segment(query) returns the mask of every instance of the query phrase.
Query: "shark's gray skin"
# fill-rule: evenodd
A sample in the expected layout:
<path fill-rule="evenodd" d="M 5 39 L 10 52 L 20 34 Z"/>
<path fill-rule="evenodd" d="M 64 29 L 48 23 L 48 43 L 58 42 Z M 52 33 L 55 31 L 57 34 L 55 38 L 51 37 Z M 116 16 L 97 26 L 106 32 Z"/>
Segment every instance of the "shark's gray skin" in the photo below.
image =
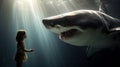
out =
<path fill-rule="evenodd" d="M 89 56 L 93 54 L 95 52 L 100 50 L 101 49 L 108 48 L 112 48 L 120 45 L 119 38 L 118 39 L 120 27 L 120 21 L 108 15 L 98 11 L 90 10 L 76 10 L 78 11 L 74 11 L 58 15 L 50 17 L 45 18 L 43 19 L 43 23 L 47 29 L 48 29 L 58 34 L 60 39 L 65 42 L 75 46 L 86 46 L 88 47 L 87 52 L 88 52 L 87 55 Z"/>

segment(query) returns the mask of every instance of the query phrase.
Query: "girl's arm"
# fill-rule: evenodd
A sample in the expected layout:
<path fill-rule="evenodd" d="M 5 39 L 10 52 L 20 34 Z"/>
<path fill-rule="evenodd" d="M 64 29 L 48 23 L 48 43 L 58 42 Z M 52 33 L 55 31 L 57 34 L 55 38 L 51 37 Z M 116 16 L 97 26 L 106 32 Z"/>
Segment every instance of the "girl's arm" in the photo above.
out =
<path fill-rule="evenodd" d="M 30 49 L 30 50 L 25 49 L 24 41 L 23 43 L 22 41 L 21 47 L 24 52 L 32 52 L 34 50 Z"/>

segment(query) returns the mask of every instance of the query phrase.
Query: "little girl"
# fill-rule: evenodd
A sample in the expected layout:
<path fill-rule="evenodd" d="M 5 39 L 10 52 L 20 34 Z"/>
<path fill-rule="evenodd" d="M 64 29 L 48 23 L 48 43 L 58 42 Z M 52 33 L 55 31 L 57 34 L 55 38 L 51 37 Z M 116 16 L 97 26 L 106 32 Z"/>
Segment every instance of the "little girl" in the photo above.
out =
<path fill-rule="evenodd" d="M 28 50 L 25 49 L 24 39 L 26 38 L 26 32 L 23 30 L 19 30 L 17 33 L 16 37 L 17 45 L 17 51 L 15 57 L 15 59 L 17 67 L 22 67 L 22 64 L 25 60 L 26 62 L 27 56 L 28 55 L 24 52 L 33 52 L 33 50 L 32 49 Z"/>

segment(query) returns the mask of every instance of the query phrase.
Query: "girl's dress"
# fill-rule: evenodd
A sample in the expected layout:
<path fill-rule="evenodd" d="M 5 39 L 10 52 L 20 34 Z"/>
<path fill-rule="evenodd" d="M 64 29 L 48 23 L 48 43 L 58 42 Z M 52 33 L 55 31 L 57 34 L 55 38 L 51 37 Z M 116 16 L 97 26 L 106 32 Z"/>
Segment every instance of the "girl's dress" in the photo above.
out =
<path fill-rule="evenodd" d="M 22 46 L 20 45 L 24 42 L 18 42 L 17 47 L 17 51 L 15 57 L 15 61 L 18 62 L 25 62 L 27 59 L 28 58 L 26 53 L 22 50 Z"/>

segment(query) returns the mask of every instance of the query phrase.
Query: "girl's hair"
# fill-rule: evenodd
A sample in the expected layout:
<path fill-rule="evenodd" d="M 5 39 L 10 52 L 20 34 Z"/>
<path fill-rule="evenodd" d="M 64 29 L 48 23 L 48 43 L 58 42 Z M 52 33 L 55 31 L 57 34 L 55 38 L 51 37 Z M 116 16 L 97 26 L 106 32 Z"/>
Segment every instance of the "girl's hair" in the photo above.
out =
<path fill-rule="evenodd" d="M 24 38 L 22 37 L 26 34 L 25 30 L 19 30 L 17 33 L 16 37 L 16 41 L 19 42 L 21 42 Z"/>

